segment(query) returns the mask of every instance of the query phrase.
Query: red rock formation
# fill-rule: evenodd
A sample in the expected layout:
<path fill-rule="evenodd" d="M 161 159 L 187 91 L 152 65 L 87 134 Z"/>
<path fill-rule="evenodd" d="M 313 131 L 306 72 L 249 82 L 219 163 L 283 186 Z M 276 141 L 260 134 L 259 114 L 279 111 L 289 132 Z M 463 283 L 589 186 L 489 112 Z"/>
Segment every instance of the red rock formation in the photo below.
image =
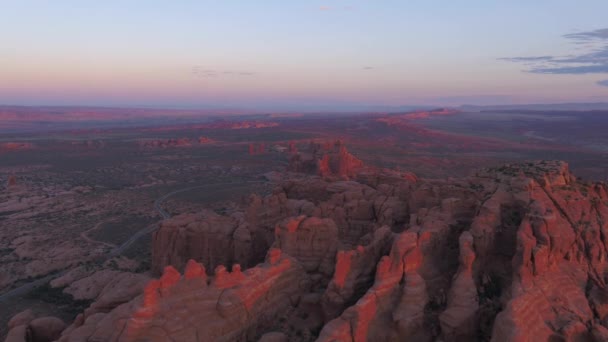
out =
<path fill-rule="evenodd" d="M 406 264 L 414 268 L 420 263 L 421 254 L 414 252 L 417 248 L 417 237 L 415 233 L 402 233 L 394 242 L 389 256 L 383 256 L 377 266 L 374 284 L 360 300 L 343 312 L 341 316 L 326 324 L 320 334 L 318 341 L 366 341 L 372 338 L 379 340 L 390 340 L 395 337 L 393 328 L 394 324 L 390 314 L 391 310 L 398 301 L 400 290 L 400 285 Z M 408 254 L 413 258 L 405 259 Z"/>
<path fill-rule="evenodd" d="M 259 144 L 250 143 L 248 146 L 249 155 L 254 155 L 265 154 L 266 152 L 266 147 L 264 143 L 257 143 Z"/>
<path fill-rule="evenodd" d="M 473 247 L 473 238 L 469 231 L 464 231 L 459 238 L 459 249 L 460 253 L 459 260 L 460 265 L 458 271 L 453 280 L 447 300 L 447 308 L 439 317 L 443 334 L 447 340 L 452 340 L 456 341 L 460 340 L 473 339 L 476 337 L 478 319 L 476 316 L 479 308 L 478 297 L 472 270 L 475 254 Z"/>
<path fill-rule="evenodd" d="M 326 322 L 338 316 L 344 309 L 346 304 L 352 301 L 355 295 L 367 286 L 367 284 L 373 281 L 374 272 L 377 262 L 381 256 L 387 254 L 392 235 L 388 227 L 382 227 L 374 232 L 372 240 L 367 246 L 357 246 L 355 250 L 338 251 L 336 258 L 335 272 L 332 279 L 324 293 L 321 303 L 323 307 L 324 317 Z"/>
<path fill-rule="evenodd" d="M 276 239 L 273 247 L 279 249 L 284 253 L 294 257 L 303 267 L 308 272 L 321 274 L 328 279 L 332 276 L 334 269 L 336 252 L 338 241 L 338 230 L 333 220 L 313 217 L 298 216 L 300 217 L 290 218 L 284 221 L 276 227 L 275 232 Z"/>
<path fill-rule="evenodd" d="M 377 122 L 381 122 L 390 126 L 402 127 L 403 128 L 413 129 L 415 126 L 411 121 L 426 119 L 433 116 L 440 116 L 451 115 L 461 113 L 457 110 L 444 108 L 427 111 L 418 111 L 402 114 L 392 114 L 386 115 L 376 119 Z"/>
<path fill-rule="evenodd" d="M 252 262 L 258 261 L 252 259 L 252 243 L 250 234 L 246 224 L 237 218 L 218 215 L 210 211 L 203 211 L 197 214 L 183 214 L 162 222 L 160 229 L 154 233 L 152 251 L 152 269 L 158 275 L 166 266 L 171 265 L 180 270 L 184 269 L 188 260 L 193 259 L 203 264 L 206 270 L 215 270 L 218 265 L 230 265 L 238 263 L 246 267 L 252 266 Z"/>
<path fill-rule="evenodd" d="M 404 286 L 399 295 L 398 282 L 399 273 L 393 273 L 395 262 L 387 259 L 379 263 L 374 286 L 352 307 L 348 309 L 337 319 L 326 325 L 319 340 L 396 340 L 401 339 L 430 340 L 439 334 L 445 341 L 487 338 L 498 341 L 549 340 L 554 338 L 568 340 L 586 340 L 603 334 L 606 328 L 597 325 L 603 317 L 598 314 L 606 301 L 599 298 L 593 288 L 603 288 L 603 278 L 596 275 L 606 273 L 605 247 L 598 237 L 603 226 L 602 219 L 606 212 L 606 203 L 600 204 L 603 185 L 591 187 L 599 190 L 591 193 L 588 185 L 575 184 L 564 163 L 540 163 L 520 166 L 510 166 L 479 175 L 499 182 L 497 188 L 483 178 L 472 180 L 490 191 L 472 221 L 471 230 L 461 233 L 459 247 L 459 265 L 455 271 L 452 283 L 437 278 L 439 270 L 447 264 L 432 255 L 437 243 L 450 237 L 453 228 L 432 223 L 440 212 L 432 214 L 424 207 L 413 219 L 418 231 L 418 248 L 398 255 L 420 255 L 412 260 L 422 260 L 422 264 L 405 262 L 418 271 L 410 276 L 404 271 Z M 444 202 L 441 209 L 446 218 L 456 217 L 452 202 Z M 401 297 L 398 306 L 385 304 L 386 296 Z M 392 328 L 385 315 L 389 312 L 399 324 L 397 329 Z M 392 256 L 404 245 L 399 238 L 393 248 Z M 430 304 L 437 307 L 435 312 L 424 313 L 424 308 Z M 497 315 L 492 329 L 491 318 L 500 310 L 501 302 L 505 309 Z M 442 299 L 441 293 L 447 293 L 447 302 Z M 441 249 L 450 249 L 448 241 Z M 589 216 L 589 221 L 580 220 Z M 580 243 L 575 242 L 578 235 Z"/>
<path fill-rule="evenodd" d="M 90 340 L 111 341 L 156 341 L 197 339 L 215 341 L 245 341 L 275 326 L 278 318 L 296 303 L 299 295 L 308 289 L 309 282 L 306 275 L 296 261 L 287 256 L 281 255 L 278 250 L 272 250 L 267 262 L 242 273 L 235 270 L 230 274 L 217 273 L 222 275 L 213 277 L 210 284 L 206 283 L 204 274 L 193 278 L 182 277 L 173 268 L 167 268 L 160 281 L 153 282 L 146 290 L 146 294 L 102 317 L 91 317 L 79 327 L 64 334 L 59 341 L 68 341 L 85 337 Z M 226 277 L 233 277 L 235 272 L 240 273 L 237 279 L 227 280 Z M 172 280 L 162 285 L 167 278 Z M 190 261 L 189 269 L 194 268 Z"/>
<path fill-rule="evenodd" d="M 466 179 L 443 181 L 422 180 L 390 174 L 356 176 L 363 182 L 331 180 L 313 176 L 291 179 L 266 197 L 252 196 L 244 211 L 224 217 L 210 212 L 179 216 L 166 221 L 154 237 L 154 268 L 165 269 L 161 278 L 150 282 L 138 297 L 109 310 L 87 310 L 64 332 L 61 340 L 118 341 L 203 339 L 225 341 L 274 340 L 317 341 L 462 341 L 467 340 L 494 341 L 604 341 L 608 335 L 607 257 L 608 187 L 602 183 L 591 184 L 577 181 L 562 162 L 536 162 L 483 170 Z M 24 314 L 22 319 L 15 319 L 11 332 L 21 335 L 31 319 Z M 266 250 L 265 261 L 256 266 L 245 265 Z M 190 256 L 205 264 L 189 261 Z M 213 268 L 215 275 L 206 275 Z"/>
<path fill-rule="evenodd" d="M 341 141 L 337 140 L 332 144 L 326 142 L 325 144 L 311 143 L 307 152 L 294 154 L 291 158 L 289 167 L 290 171 L 306 173 L 315 173 L 325 178 L 330 178 L 334 177 L 341 178 L 349 178 L 356 175 L 357 171 L 363 167 L 363 162 L 349 153 Z"/>

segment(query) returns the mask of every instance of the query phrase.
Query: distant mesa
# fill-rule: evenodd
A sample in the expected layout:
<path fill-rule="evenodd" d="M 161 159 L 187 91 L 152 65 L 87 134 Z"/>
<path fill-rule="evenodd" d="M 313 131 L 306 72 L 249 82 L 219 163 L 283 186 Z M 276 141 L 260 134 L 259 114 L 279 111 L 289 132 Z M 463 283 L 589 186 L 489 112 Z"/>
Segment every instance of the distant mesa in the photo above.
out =
<path fill-rule="evenodd" d="M 390 126 L 405 126 L 409 125 L 413 121 L 423 119 L 427 119 L 434 116 L 440 116 L 453 115 L 461 112 L 455 109 L 443 108 L 427 111 L 420 111 L 410 112 L 403 114 L 392 114 L 386 115 L 376 119 L 377 122 L 381 122 L 386 124 Z"/>
<path fill-rule="evenodd" d="M 440 116 L 451 115 L 459 113 L 461 111 L 454 109 L 445 108 L 442 108 L 429 111 L 417 111 L 401 115 L 402 118 L 411 120 L 420 119 L 425 119 L 434 116 Z"/>

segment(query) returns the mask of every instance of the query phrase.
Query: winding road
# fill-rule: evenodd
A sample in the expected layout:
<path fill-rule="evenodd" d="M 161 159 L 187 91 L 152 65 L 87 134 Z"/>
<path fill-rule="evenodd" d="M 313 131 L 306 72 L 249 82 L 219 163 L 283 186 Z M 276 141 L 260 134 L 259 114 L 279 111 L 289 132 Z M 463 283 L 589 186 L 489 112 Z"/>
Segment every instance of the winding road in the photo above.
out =
<path fill-rule="evenodd" d="M 26 284 L 25 284 L 0 295 L 0 303 L 15 297 L 24 295 L 37 288 L 46 284 L 54 279 L 64 275 L 72 269 L 70 268 L 50 274 Z M 137 232 L 127 240 L 120 245 L 113 248 L 109 253 L 104 256 L 103 261 L 105 261 L 120 255 L 130 246 L 136 241 L 142 237 L 155 231 L 160 227 L 160 224 L 155 223 Z M 224 182 L 222 183 L 210 183 L 203 185 L 194 186 L 181 189 L 170 192 L 158 198 L 154 202 L 154 207 L 163 219 L 167 219 L 171 217 L 170 213 L 162 208 L 162 204 L 170 197 L 176 194 L 212 186 L 222 185 L 239 184 L 235 182 Z M 82 233 L 81 237 L 87 241 L 101 243 L 107 246 L 107 243 L 90 239 L 85 233 L 97 229 L 100 223 L 92 228 Z M 267 183 L 267 181 L 248 181 L 245 183 Z"/>
<path fill-rule="evenodd" d="M 118 247 L 114 244 L 111 244 L 106 242 L 95 240 L 89 237 L 87 234 L 88 233 L 95 230 L 99 229 L 100 226 L 104 223 L 106 223 L 103 221 L 98 223 L 94 226 L 94 227 L 88 230 L 81 233 L 80 232 L 80 237 L 86 241 L 93 244 L 98 243 L 110 248 L 114 248 Z"/>

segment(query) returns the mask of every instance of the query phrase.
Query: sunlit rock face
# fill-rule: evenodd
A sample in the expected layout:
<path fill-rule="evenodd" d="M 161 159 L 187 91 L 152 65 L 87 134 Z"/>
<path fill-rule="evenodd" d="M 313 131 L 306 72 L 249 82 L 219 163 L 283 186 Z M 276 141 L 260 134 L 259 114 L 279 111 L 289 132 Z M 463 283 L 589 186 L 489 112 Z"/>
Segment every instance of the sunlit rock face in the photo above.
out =
<path fill-rule="evenodd" d="M 59 341 L 75 341 L 86 336 L 90 340 L 113 341 L 162 341 L 173 340 L 246 341 L 268 329 L 275 328 L 279 317 L 284 314 L 298 302 L 302 294 L 309 290 L 310 281 L 306 273 L 294 259 L 276 249 L 271 249 L 265 262 L 244 272 L 235 264 L 229 272 L 224 266 L 218 266 L 213 277 L 208 277 L 203 266 L 193 261 L 188 262 L 183 275 L 170 265 L 166 267 L 160 279 L 151 281 L 146 287 L 142 295 L 106 314 L 90 316 L 83 321 L 74 324 L 65 331 Z"/>
<path fill-rule="evenodd" d="M 182 271 L 188 260 L 193 259 L 201 261 L 208 270 L 213 270 L 219 265 L 229 265 L 242 262 L 248 267 L 250 234 L 244 222 L 235 217 L 222 216 L 210 211 L 202 211 L 196 214 L 183 214 L 162 222 L 160 229 L 154 233 L 152 251 L 152 263 L 153 271 L 158 275 L 167 265 L 171 265 Z"/>
<path fill-rule="evenodd" d="M 384 173 L 370 174 L 368 169 L 349 180 L 314 176 L 299 176 L 280 184 L 274 192 L 264 197 L 252 196 L 240 212 L 225 216 L 207 212 L 168 219 L 153 239 L 153 262 L 160 278 L 149 281 L 136 297 L 117 306 L 93 304 L 98 310 L 88 310 L 62 332 L 60 341 L 163 341 L 167 340 L 252 341 L 546 341 L 605 341 L 608 334 L 607 256 L 608 188 L 606 184 L 579 182 L 562 162 L 535 162 L 482 170 L 467 178 L 441 181 Z M 11 333 L 20 334 L 29 324 L 26 313 L 15 323 Z"/>
<path fill-rule="evenodd" d="M 481 195 L 473 215 L 455 220 L 458 202 L 445 200 L 433 208 L 421 208 L 412 218 L 411 227 L 396 239 L 389 257 L 385 257 L 378 265 L 374 284 L 362 298 L 323 328 L 319 340 L 325 341 L 389 340 L 432 340 L 439 337 L 447 341 L 476 340 L 510 341 L 559 340 L 603 340 L 606 322 L 605 301 L 600 293 L 604 287 L 606 270 L 606 246 L 602 237 L 606 228 L 604 221 L 608 208 L 605 184 L 578 183 L 569 172 L 565 163 L 539 163 L 507 166 L 498 169 L 481 171 L 477 176 L 466 180 Z M 441 276 L 441 268 L 449 277 Z M 436 259 L 442 253 L 444 258 Z"/>
<path fill-rule="evenodd" d="M 343 178 L 347 179 L 356 175 L 359 170 L 363 167 L 363 162 L 347 151 L 346 147 L 340 140 L 333 142 L 317 143 L 311 142 L 307 150 L 292 155 L 289 166 L 291 171 L 315 174 L 325 178 Z"/>

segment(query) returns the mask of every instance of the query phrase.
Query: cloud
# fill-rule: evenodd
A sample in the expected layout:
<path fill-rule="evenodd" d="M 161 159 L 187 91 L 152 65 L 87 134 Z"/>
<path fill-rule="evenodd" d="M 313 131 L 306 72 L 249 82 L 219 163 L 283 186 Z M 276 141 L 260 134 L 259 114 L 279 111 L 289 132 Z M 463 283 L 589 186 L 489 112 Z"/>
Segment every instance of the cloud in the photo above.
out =
<path fill-rule="evenodd" d="M 532 57 L 509 57 L 499 58 L 499 60 L 509 61 L 514 62 L 530 62 L 545 61 L 549 61 L 553 59 L 553 57 L 551 56 L 536 56 Z"/>
<path fill-rule="evenodd" d="M 608 87 L 608 80 L 601 80 L 603 81 L 598 81 L 597 84 L 601 86 L 605 86 Z"/>
<path fill-rule="evenodd" d="M 332 9 L 332 7 L 328 6 L 321 6 L 320 5 L 319 10 L 324 11 L 328 11 Z"/>
<path fill-rule="evenodd" d="M 204 68 L 200 66 L 193 66 L 190 73 L 193 77 L 202 78 L 228 77 L 233 76 L 251 76 L 255 74 L 254 72 L 248 71 L 223 70 L 219 70 Z"/>
<path fill-rule="evenodd" d="M 574 33 L 564 35 L 563 37 L 578 46 L 575 54 L 564 56 L 552 56 L 548 55 L 540 56 L 528 56 L 499 58 L 499 60 L 520 63 L 527 66 L 526 72 L 541 74 L 557 74 L 561 75 L 568 74 L 574 75 L 583 74 L 601 74 L 608 73 L 608 28 L 591 31 Z"/>
<path fill-rule="evenodd" d="M 361 69 L 366 70 L 372 70 L 375 68 L 371 66 L 365 66 Z"/>
<path fill-rule="evenodd" d="M 219 73 L 215 70 L 211 69 L 206 69 L 196 66 L 191 68 L 191 74 L 196 77 L 200 77 L 204 78 L 209 77 L 217 77 Z"/>
<path fill-rule="evenodd" d="M 536 67 L 528 70 L 533 73 L 544 74 L 562 74 L 560 75 L 569 74 L 587 74 L 608 73 L 608 64 L 597 64 L 595 65 L 571 66 L 564 66 L 550 67 L 546 66 L 540 67 Z"/>
<path fill-rule="evenodd" d="M 579 40 L 585 40 L 604 39 L 608 40 L 608 28 L 603 28 L 605 29 L 600 29 L 592 31 L 575 33 L 569 34 L 564 35 L 564 37 L 568 39 Z"/>

